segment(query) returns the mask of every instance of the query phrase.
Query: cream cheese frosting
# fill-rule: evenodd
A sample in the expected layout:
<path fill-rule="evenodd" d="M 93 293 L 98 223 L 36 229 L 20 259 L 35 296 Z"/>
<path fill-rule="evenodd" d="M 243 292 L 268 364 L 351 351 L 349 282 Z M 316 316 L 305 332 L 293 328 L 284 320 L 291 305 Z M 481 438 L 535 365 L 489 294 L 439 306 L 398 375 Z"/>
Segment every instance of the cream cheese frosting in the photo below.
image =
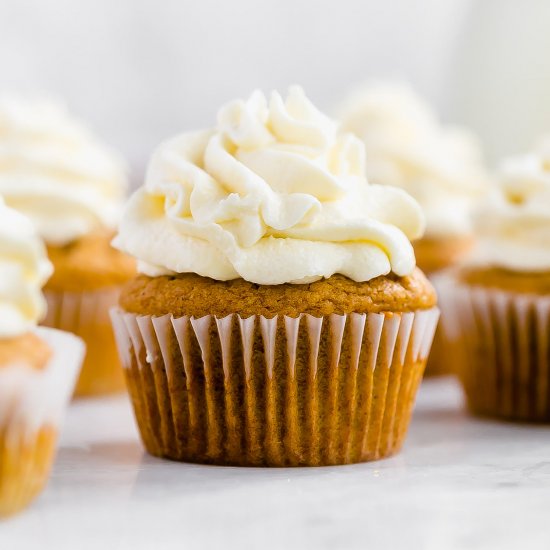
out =
<path fill-rule="evenodd" d="M 115 230 L 127 185 L 124 166 L 117 156 L 98 142 L 91 133 L 67 113 L 63 106 L 47 99 L 25 99 L 9 96 L 0 97 L 0 193 L 8 204 L 28 216 L 36 226 L 41 236 L 50 244 L 63 245 L 104 227 Z"/>
<path fill-rule="evenodd" d="M 8 338 L 17 336 L 26 332 L 35 326 L 45 313 L 46 304 L 41 289 L 43 285 L 51 274 L 53 268 L 47 258 L 45 248 L 38 236 L 31 221 L 18 212 L 7 207 L 0 198 L 0 338 Z"/>
<path fill-rule="evenodd" d="M 340 109 L 339 117 L 342 122 L 342 129 L 354 133 L 363 141 L 367 156 L 367 173 L 369 182 L 394 185 L 405 189 L 419 202 L 426 216 L 427 225 L 426 236 L 437 238 L 468 236 L 472 232 L 471 211 L 486 192 L 488 179 L 482 163 L 479 143 L 473 134 L 461 128 L 441 125 L 436 116 L 429 106 L 408 87 L 404 85 L 379 83 L 364 87 L 351 96 Z"/>
<path fill-rule="evenodd" d="M 335 122 L 317 110 L 298 87 L 292 87 L 285 101 L 278 92 L 273 92 L 269 100 L 258 90 L 246 101 L 233 101 L 219 110 L 217 126 L 212 130 L 182 134 L 160 145 L 151 160 L 144 186 L 132 196 L 123 215 L 114 246 L 138 258 L 140 272 L 153 276 L 168 273 L 192 272 L 221 281 L 240 278 L 259 284 L 303 283 L 340 273 L 356 281 L 363 281 L 392 272 L 400 276 L 410 274 L 416 265 L 410 240 L 421 237 L 424 229 L 424 219 L 419 205 L 403 190 L 386 186 L 369 185 L 364 176 L 364 150 L 360 141 L 350 134 L 340 133 Z"/>
<path fill-rule="evenodd" d="M 502 164 L 500 171 L 499 186 L 475 215 L 474 219 L 480 238 L 480 244 L 475 259 L 476 263 L 482 263 L 518 272 L 550 272 L 550 142 L 545 142 L 533 152 L 505 160 Z"/>

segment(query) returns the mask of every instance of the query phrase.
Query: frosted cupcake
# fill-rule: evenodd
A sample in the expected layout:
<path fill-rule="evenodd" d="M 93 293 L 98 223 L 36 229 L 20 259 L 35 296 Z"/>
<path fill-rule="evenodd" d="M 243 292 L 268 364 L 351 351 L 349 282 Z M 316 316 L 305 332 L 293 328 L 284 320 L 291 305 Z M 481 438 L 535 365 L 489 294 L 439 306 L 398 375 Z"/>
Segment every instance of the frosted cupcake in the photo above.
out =
<path fill-rule="evenodd" d="M 458 263 L 469 253 L 474 243 L 470 213 L 487 192 L 487 175 L 484 169 L 478 143 L 474 136 L 462 128 L 441 125 L 431 108 L 408 87 L 388 84 L 375 84 L 358 91 L 342 106 L 340 116 L 343 130 L 353 132 L 363 141 L 367 156 L 367 174 L 370 182 L 402 187 L 418 201 L 426 217 L 427 225 L 424 237 L 414 244 L 418 265 L 431 277 L 438 271 Z M 442 311 L 442 325 L 438 331 L 427 370 L 427 374 L 444 374 L 451 370 L 450 334 L 444 337 L 445 321 L 445 295 L 438 287 Z"/>
<path fill-rule="evenodd" d="M 395 453 L 404 441 L 417 388 L 424 369 L 438 315 L 434 290 L 416 266 L 411 240 L 422 235 L 424 220 L 418 204 L 402 190 L 368 184 L 364 176 L 364 150 L 356 137 L 338 132 L 335 123 L 317 110 L 298 88 L 292 88 L 285 102 L 277 92 L 269 100 L 257 91 L 246 101 L 234 101 L 221 109 L 214 130 L 183 134 L 160 145 L 150 163 L 145 185 L 130 198 L 114 245 L 137 258 L 141 275 L 126 285 L 113 319 L 134 408 L 144 445 L 151 454 L 172 459 L 217 464 L 287 466 L 338 464 L 377 459 Z"/>
<path fill-rule="evenodd" d="M 475 220 L 480 239 L 480 244 L 471 265 L 463 268 L 445 282 L 453 291 L 454 317 L 460 322 L 460 335 L 464 358 L 459 371 L 470 410 L 477 414 L 526 421 L 550 421 L 550 152 L 550 148 L 541 149 L 533 153 L 508 160 L 502 166 L 499 188 L 476 215 Z"/>
<path fill-rule="evenodd" d="M 45 325 L 73 332 L 83 338 L 88 344 L 88 352 L 76 392 L 80 395 L 104 393 L 123 389 L 123 378 L 109 321 L 108 310 L 117 301 L 120 285 L 135 274 L 133 262 L 111 248 L 110 244 L 127 186 L 123 167 L 118 157 L 104 147 L 59 105 L 45 100 L 26 101 L 13 98 L 0 98 L 0 193 L 8 204 L 30 218 L 46 243 L 49 257 L 54 266 L 54 274 L 46 286 L 45 292 L 49 307 Z"/>
<path fill-rule="evenodd" d="M 53 459 L 60 419 L 73 388 L 84 351 L 82 343 L 72 335 L 49 329 L 36 329 L 36 322 L 45 312 L 45 301 L 39 289 L 52 271 L 42 244 L 36 235 L 32 224 L 20 214 L 6 207 L 0 198 L 0 518 L 15 513 L 27 505 L 42 489 L 46 482 Z"/>

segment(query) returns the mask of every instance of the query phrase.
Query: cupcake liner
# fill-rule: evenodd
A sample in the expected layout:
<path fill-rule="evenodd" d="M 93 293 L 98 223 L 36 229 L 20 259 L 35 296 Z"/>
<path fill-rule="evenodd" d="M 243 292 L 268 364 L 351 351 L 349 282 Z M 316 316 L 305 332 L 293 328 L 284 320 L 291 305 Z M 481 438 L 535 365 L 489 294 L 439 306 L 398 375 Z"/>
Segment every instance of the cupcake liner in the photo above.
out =
<path fill-rule="evenodd" d="M 459 372 L 469 407 L 473 413 L 515 420 L 534 421 L 550 421 L 550 297 L 473 286 L 459 285 L 450 278 L 448 288 L 452 289 L 453 325 L 451 325 L 461 343 L 460 367 Z"/>
<path fill-rule="evenodd" d="M 116 392 L 124 390 L 124 377 L 120 363 L 110 321 L 109 310 L 117 304 L 120 291 L 119 287 L 113 287 L 106 289 L 77 293 L 46 290 L 45 294 L 48 304 L 47 314 L 43 325 L 74 333 L 85 341 L 87 348 L 87 352 L 75 391 L 76 396 L 96 395 Z"/>
<path fill-rule="evenodd" d="M 145 447 L 153 455 L 186 461 L 217 464 L 286 466 L 340 464 L 378 459 L 396 452 L 402 444 L 408 425 L 418 384 L 423 372 L 437 322 L 439 311 L 434 309 L 400 314 L 356 314 L 315 317 L 310 315 L 242 318 L 236 314 L 221 318 L 210 316 L 201 317 L 143 316 L 112 309 L 112 320 L 138 424 Z"/>
<path fill-rule="evenodd" d="M 15 514 L 24 508 L 41 492 L 47 481 L 55 450 L 57 439 L 57 430 L 51 427 L 43 427 L 31 438 L 20 437 L 16 438 L 12 437 L 8 439 L 0 432 L 0 519 Z"/>
<path fill-rule="evenodd" d="M 458 367 L 456 359 L 460 355 L 457 351 L 457 346 L 459 346 L 457 328 L 453 312 L 452 302 L 453 288 L 449 284 L 449 279 L 443 275 L 443 271 L 429 276 L 430 280 L 436 290 L 438 297 L 438 306 L 441 312 L 440 320 L 435 333 L 433 342 L 425 372 L 425 376 L 439 376 L 456 374 Z"/>
<path fill-rule="evenodd" d="M 0 367 L 0 517 L 10 515 L 22 509 L 41 491 L 46 482 L 52 463 L 57 441 L 57 435 L 64 411 L 72 393 L 84 354 L 84 344 L 73 335 L 41 327 L 35 330 L 39 336 L 48 343 L 53 352 L 52 357 L 44 369 L 36 370 L 18 365 Z"/>

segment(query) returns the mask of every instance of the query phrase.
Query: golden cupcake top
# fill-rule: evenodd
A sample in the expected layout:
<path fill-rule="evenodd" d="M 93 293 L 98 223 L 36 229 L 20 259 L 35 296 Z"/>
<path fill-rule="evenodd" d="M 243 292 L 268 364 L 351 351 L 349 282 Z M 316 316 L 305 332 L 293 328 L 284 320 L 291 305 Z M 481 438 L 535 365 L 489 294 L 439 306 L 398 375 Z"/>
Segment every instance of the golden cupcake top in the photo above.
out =
<path fill-rule="evenodd" d="M 135 260 L 109 246 L 114 233 L 108 232 L 96 232 L 62 246 L 47 245 L 48 256 L 55 269 L 53 274 L 47 283 L 46 290 L 65 292 L 82 292 L 113 288 L 127 281 L 136 274 Z"/>
<path fill-rule="evenodd" d="M 529 153 L 507 159 L 500 166 L 498 187 L 479 210 L 475 217 L 475 226 L 480 239 L 480 244 L 475 257 L 476 263 L 523 273 L 531 273 L 550 272 L 550 141 L 545 141 Z"/>
<path fill-rule="evenodd" d="M 221 281 L 241 278 L 256 284 L 306 283 L 341 274 L 355 281 L 365 281 L 391 273 L 402 277 L 413 272 L 416 263 L 410 240 L 420 238 L 424 229 L 424 219 L 418 204 L 401 189 L 367 183 L 363 144 L 353 135 L 340 132 L 336 123 L 316 109 L 299 87 L 292 87 L 286 99 L 274 91 L 269 98 L 257 90 L 246 100 L 231 101 L 219 111 L 217 125 L 210 130 L 182 134 L 160 145 L 151 160 L 144 186 L 132 196 L 124 213 L 114 246 L 138 258 L 141 272 L 153 276 L 174 273 L 194 273 Z"/>
<path fill-rule="evenodd" d="M 0 196 L 0 339 L 15 337 L 25 333 L 35 326 L 45 313 L 46 304 L 41 290 L 52 271 L 51 265 L 47 258 L 45 247 L 37 234 L 31 221 L 18 212 L 6 206 Z"/>
<path fill-rule="evenodd" d="M 62 105 L 46 99 L 34 99 L 5 96 L 0 98 L 0 192 L 7 204 L 22 212 L 32 220 L 42 237 L 50 244 L 62 245 L 98 230 L 115 228 L 127 187 L 125 169 L 119 157 L 103 145 L 78 121 L 71 116 Z"/>
<path fill-rule="evenodd" d="M 426 237 L 434 239 L 444 239 L 468 236 L 472 233 L 471 212 L 488 190 L 489 179 L 483 164 L 480 145 L 476 137 L 466 129 L 441 124 L 431 107 L 408 86 L 389 83 L 373 83 L 354 92 L 341 107 L 339 116 L 344 130 L 352 132 L 363 141 L 368 161 L 366 167 L 368 178 L 372 183 L 394 185 L 404 189 L 420 203 L 426 217 Z"/>
<path fill-rule="evenodd" d="M 346 277 L 339 275 L 305 285 L 284 284 L 271 286 L 254 284 L 242 279 L 235 279 L 221 283 L 195 274 L 185 274 L 174 276 L 149 277 L 144 275 L 139 276 L 126 285 L 121 296 L 120 304 L 124 310 L 141 315 L 160 316 L 170 314 L 177 318 L 186 315 L 198 318 L 211 314 L 219 318 L 236 313 L 243 317 L 259 315 L 269 318 L 279 315 L 294 317 L 307 314 L 319 317 L 335 314 L 341 315 L 351 313 L 409 312 L 434 307 L 438 300 L 432 286 L 420 270 L 415 269 L 412 274 L 401 278 L 393 275 L 377 277 L 365 283 L 358 283 Z"/>

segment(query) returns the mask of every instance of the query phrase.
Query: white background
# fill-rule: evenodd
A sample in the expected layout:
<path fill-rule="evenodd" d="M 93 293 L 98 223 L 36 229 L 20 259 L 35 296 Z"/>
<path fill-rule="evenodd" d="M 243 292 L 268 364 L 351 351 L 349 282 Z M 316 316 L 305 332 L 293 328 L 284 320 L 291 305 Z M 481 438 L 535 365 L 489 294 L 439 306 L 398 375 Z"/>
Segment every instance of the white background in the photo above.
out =
<path fill-rule="evenodd" d="M 63 97 L 74 112 L 86 119 L 106 140 L 122 150 L 138 174 L 158 141 L 182 130 L 213 125 L 217 108 L 227 100 L 246 96 L 257 86 L 267 91 L 298 82 L 321 108 L 331 111 L 353 86 L 375 78 L 407 79 L 435 105 L 445 120 L 467 123 L 481 133 L 491 158 L 529 146 L 535 135 L 550 128 L 550 3 L 546 0 L 330 0 L 115 0 L 0 0 L 0 91 L 45 91 Z"/>

